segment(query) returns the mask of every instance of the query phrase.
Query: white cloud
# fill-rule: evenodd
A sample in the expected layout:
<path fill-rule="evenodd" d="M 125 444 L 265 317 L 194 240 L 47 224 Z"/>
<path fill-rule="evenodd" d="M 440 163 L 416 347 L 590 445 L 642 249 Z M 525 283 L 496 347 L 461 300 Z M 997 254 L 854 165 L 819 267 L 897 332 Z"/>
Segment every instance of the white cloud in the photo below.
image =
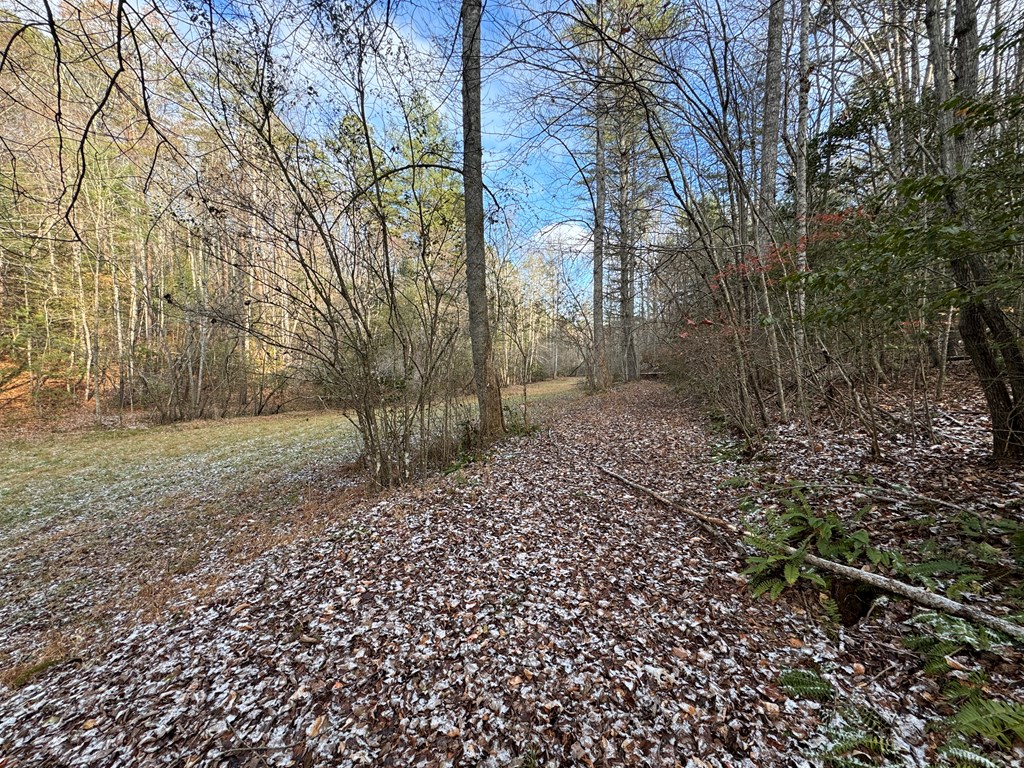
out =
<path fill-rule="evenodd" d="M 586 228 L 577 222 L 559 222 L 542 227 L 531 238 L 540 249 L 565 257 L 584 256 L 588 258 L 592 255 L 592 238 L 590 230 Z"/>

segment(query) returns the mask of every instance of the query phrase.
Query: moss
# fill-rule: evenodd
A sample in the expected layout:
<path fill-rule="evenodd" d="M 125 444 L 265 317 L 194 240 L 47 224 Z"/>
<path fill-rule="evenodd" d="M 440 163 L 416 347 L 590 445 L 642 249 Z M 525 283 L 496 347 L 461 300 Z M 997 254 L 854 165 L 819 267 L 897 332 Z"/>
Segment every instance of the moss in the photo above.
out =
<path fill-rule="evenodd" d="M 16 667 L 10 671 L 10 679 L 9 686 L 13 689 L 17 689 L 25 686 L 33 679 L 43 673 L 48 669 L 65 661 L 67 657 L 63 656 L 53 658 L 49 658 L 27 665 Z"/>

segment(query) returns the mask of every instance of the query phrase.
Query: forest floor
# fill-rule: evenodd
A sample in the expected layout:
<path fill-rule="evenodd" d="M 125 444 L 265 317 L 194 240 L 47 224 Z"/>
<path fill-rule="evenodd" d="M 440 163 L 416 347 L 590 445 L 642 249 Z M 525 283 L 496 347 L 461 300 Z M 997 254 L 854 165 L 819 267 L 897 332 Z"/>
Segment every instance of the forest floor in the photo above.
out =
<path fill-rule="evenodd" d="M 183 429 L 164 446 L 103 435 L 75 436 L 93 457 L 68 463 L 61 444 L 25 442 L 23 465 L 12 481 L 5 467 L 0 568 L 0 646 L 7 672 L 0 690 L 0 766 L 637 765 L 750 766 L 837 764 L 840 758 L 936 766 L 943 729 L 931 728 L 954 712 L 942 690 L 950 675 L 1000 701 L 1020 702 L 1024 688 L 1024 655 L 995 641 L 983 652 L 964 644 L 943 650 L 944 674 L 922 675 L 922 659 L 901 641 L 921 631 L 909 602 L 882 600 L 854 627 L 840 625 L 815 587 L 800 585 L 773 601 L 752 596 L 738 543 L 708 533 L 684 512 L 626 488 L 599 471 L 602 465 L 696 509 L 736 521 L 783 512 L 795 502 L 871 530 L 872 543 L 920 562 L 957 552 L 992 561 L 963 597 L 997 614 L 1014 610 L 1020 567 L 999 560 L 1015 525 L 1024 524 L 1024 478 L 1019 468 L 987 461 L 985 428 L 972 395 L 933 411 L 934 433 L 883 440 L 881 460 L 871 460 L 867 435 L 848 426 L 807 435 L 794 425 L 751 458 L 662 384 L 642 382 L 595 397 L 552 396 L 542 432 L 505 440 L 486 459 L 389 493 L 369 494 L 350 468 L 351 450 L 329 424 L 292 416 L 241 444 L 231 422 Z M 814 671 L 829 693 L 796 691 L 780 678 L 788 670 Z M 923 569 L 933 588 L 948 590 L 962 574 Z M 840 754 L 834 745 L 859 729 L 875 737 Z M 1019 764 L 1024 758 L 1019 743 L 998 759 Z"/>
<path fill-rule="evenodd" d="M 212 593 L 231 568 L 295 538 L 309 538 L 346 517 L 349 507 L 372 494 L 356 461 L 358 448 L 355 426 L 342 412 L 319 411 L 155 425 L 133 418 L 129 428 L 104 428 L 72 415 L 55 426 L 25 420 L 10 426 L 0 458 L 0 639 L 0 683 L 12 683 L 37 666 L 74 654 L 131 616 L 135 620 L 157 619 L 172 604 L 191 603 Z M 583 395 L 583 379 L 568 378 L 529 385 L 527 396 L 530 420 Z M 521 415 L 522 388 L 506 393 L 506 405 Z"/>

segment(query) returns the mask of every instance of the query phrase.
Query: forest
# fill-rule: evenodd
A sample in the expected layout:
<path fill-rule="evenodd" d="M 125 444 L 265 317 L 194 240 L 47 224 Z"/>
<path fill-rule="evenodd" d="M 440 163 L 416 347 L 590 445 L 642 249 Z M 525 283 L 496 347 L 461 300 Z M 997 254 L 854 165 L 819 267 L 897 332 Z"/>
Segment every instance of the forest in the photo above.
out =
<path fill-rule="evenodd" d="M 1024 761 L 1024 5 L 1016 0 L 462 0 L 435 6 L 411 0 L 0 0 L 0 592 L 0 765 L 383 765 L 992 766 Z"/>

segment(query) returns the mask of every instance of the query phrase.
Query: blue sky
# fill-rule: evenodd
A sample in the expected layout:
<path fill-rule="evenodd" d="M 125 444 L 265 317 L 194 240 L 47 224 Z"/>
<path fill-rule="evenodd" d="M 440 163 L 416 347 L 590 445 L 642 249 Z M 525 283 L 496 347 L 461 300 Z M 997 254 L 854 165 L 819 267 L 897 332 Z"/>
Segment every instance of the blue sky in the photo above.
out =
<path fill-rule="evenodd" d="M 576 168 L 562 147 L 554 142 L 529 142 L 540 130 L 512 102 L 513 86 L 531 75 L 494 53 L 507 43 L 516 19 L 508 3 L 485 3 L 483 36 L 484 64 L 483 116 L 485 181 L 503 206 L 498 219 L 490 225 L 506 230 L 499 237 L 520 243 L 523 250 L 537 247 L 566 250 L 588 250 L 589 212 Z M 453 138 L 458 142 L 461 132 L 459 73 L 458 0 L 436 3 L 411 0 L 393 5 L 392 42 L 402 44 L 420 84 L 426 90 Z M 312 87 L 319 95 L 295 103 L 291 115 L 298 128 L 316 134 L 329 124 L 333 107 L 324 98 L 329 92 L 342 101 L 350 85 L 325 75 L 325 50 L 291 18 L 278 19 L 277 47 L 282 61 L 291 56 L 290 74 L 301 88 Z M 380 97 L 371 99 L 371 118 L 382 136 L 385 125 L 395 122 L 395 103 L 389 96 L 397 84 L 386 66 L 370 72 L 369 91 L 377 91 Z M 32 23 L 43 24 L 46 17 L 43 0 L 0 0 L 0 7 Z M 259 7 L 255 0 L 213 0 L 215 11 L 227 19 L 243 17 L 248 8 Z M 162 5 L 162 10 L 184 39 L 195 39 L 188 29 L 187 14 L 173 2 Z M 264 8 L 279 7 L 274 0 L 268 0 Z M 51 4 L 56 13 L 61 0 L 55 0 Z"/>

